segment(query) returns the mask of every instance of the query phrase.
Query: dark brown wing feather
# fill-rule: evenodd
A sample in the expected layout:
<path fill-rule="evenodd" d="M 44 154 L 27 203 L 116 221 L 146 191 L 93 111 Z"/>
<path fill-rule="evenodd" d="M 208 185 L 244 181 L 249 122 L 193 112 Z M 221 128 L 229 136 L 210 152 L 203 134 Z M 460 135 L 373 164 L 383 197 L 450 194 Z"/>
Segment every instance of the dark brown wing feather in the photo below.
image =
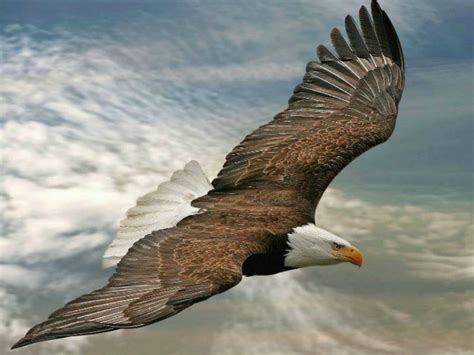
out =
<path fill-rule="evenodd" d="M 364 152 L 388 139 L 393 131 L 404 84 L 404 71 L 403 54 L 395 31 L 388 17 L 380 8 L 377 2 L 372 1 L 372 19 L 364 6 L 360 11 L 361 33 L 352 17 L 348 16 L 345 23 L 350 45 L 336 28 L 331 32 L 331 39 L 336 51 L 337 56 L 323 46 L 318 47 L 319 63 L 310 61 L 302 83 L 295 88 L 287 109 L 277 115 L 274 120 L 252 132 L 227 157 L 223 168 L 212 183 L 216 191 L 253 188 L 272 184 L 274 194 L 281 189 L 295 189 L 311 204 L 313 212 L 327 185 L 347 164 Z"/>
<path fill-rule="evenodd" d="M 242 279 L 242 264 L 249 255 L 265 253 L 280 235 L 283 239 L 290 230 L 286 226 L 305 222 L 306 216 L 295 214 L 288 216 L 288 211 L 284 206 L 270 211 L 262 208 L 242 218 L 242 211 L 238 209 L 218 210 L 191 216 L 181 221 L 176 227 L 154 232 L 135 243 L 118 265 L 116 272 L 105 287 L 75 299 L 50 315 L 46 321 L 35 326 L 13 347 L 15 348 L 41 341 L 72 336 L 104 332 L 124 328 L 140 327 L 167 318 L 196 303 L 235 286 Z M 273 222 L 279 220 L 285 222 L 276 227 Z M 228 200 L 230 206 L 234 201 Z"/>

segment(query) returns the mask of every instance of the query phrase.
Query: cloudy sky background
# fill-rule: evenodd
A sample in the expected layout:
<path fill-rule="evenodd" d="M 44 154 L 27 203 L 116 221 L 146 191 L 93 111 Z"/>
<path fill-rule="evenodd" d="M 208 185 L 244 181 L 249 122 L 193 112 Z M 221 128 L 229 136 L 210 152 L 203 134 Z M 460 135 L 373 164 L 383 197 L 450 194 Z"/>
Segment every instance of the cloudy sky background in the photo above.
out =
<path fill-rule="evenodd" d="M 3 1 L 0 6 L 0 108 L 2 232 L 0 242 L 0 353 L 4 352 L 27 330 L 65 302 L 103 284 L 112 272 L 100 269 L 101 258 L 127 208 L 133 205 L 136 197 L 151 190 L 191 159 L 197 159 L 211 178 L 218 172 L 226 153 L 246 134 L 281 111 L 319 43 L 327 44 L 331 27 L 342 26 L 346 13 L 356 14 L 362 0 L 333 0 L 278 2 L 218 2 Z M 407 82 L 395 134 L 389 142 L 366 153 L 339 175 L 326 193 L 318 211 L 318 223 L 357 244 L 365 253 L 366 263 L 361 270 L 345 265 L 295 271 L 271 277 L 245 279 L 238 287 L 154 326 L 136 330 L 49 342 L 15 351 L 19 354 L 129 354 L 133 353 L 194 354 L 271 354 L 275 353 L 382 354 L 400 353 L 463 354 L 473 349 L 473 314 L 472 137 L 473 132 L 472 29 L 473 6 L 471 1 L 396 1 L 382 2 L 399 32 L 406 56 Z"/>

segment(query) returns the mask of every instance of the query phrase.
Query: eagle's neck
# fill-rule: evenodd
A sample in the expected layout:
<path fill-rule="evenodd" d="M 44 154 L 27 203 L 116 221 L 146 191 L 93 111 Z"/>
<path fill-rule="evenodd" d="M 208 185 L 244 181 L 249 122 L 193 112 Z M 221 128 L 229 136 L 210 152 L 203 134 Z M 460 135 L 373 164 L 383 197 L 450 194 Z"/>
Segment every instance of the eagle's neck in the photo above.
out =
<path fill-rule="evenodd" d="M 288 251 L 288 236 L 275 237 L 267 252 L 267 253 L 256 254 L 252 255 L 246 259 L 243 265 L 242 270 L 243 275 L 247 276 L 262 275 L 270 275 L 293 269 L 292 267 L 285 266 L 284 262 L 285 260 L 285 256 Z"/>

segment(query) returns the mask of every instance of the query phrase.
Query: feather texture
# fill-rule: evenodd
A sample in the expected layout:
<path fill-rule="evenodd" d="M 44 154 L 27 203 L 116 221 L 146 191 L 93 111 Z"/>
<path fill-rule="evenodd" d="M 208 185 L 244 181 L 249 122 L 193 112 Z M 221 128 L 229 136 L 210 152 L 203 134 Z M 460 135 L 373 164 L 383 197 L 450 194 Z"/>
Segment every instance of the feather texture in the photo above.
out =
<path fill-rule="evenodd" d="M 276 184 L 274 188 L 291 186 L 311 202 L 314 209 L 323 192 L 330 182 L 350 161 L 370 148 L 387 140 L 393 131 L 399 103 L 404 86 L 404 66 L 402 49 L 392 24 L 377 2 L 372 1 L 372 18 L 367 9 L 362 6 L 359 12 L 362 34 L 351 15 L 346 17 L 345 26 L 350 46 L 338 29 L 331 30 L 331 40 L 338 56 L 322 45 L 318 46 L 317 53 L 320 62 L 308 62 L 303 82 L 296 87 L 286 110 L 276 115 L 274 120 L 257 129 L 230 153 L 223 168 L 212 184 L 216 190 L 226 191 L 236 188 L 241 189 L 264 183 Z"/>

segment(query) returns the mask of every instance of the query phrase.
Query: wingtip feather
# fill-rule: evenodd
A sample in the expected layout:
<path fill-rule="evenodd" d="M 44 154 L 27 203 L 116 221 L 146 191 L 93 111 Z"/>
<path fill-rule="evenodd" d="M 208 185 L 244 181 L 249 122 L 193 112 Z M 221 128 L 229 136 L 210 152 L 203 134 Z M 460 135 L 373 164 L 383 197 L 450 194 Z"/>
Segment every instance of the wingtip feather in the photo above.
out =
<path fill-rule="evenodd" d="M 23 347 L 31 345 L 39 342 L 56 339 L 55 337 L 41 336 L 35 337 L 26 335 L 26 336 L 22 338 L 13 345 L 10 349 L 13 350 Z"/>
<path fill-rule="evenodd" d="M 25 336 L 18 340 L 11 348 L 12 350 L 15 349 L 29 345 L 34 343 L 42 341 L 42 334 L 38 334 L 39 332 L 40 326 L 44 323 L 40 323 L 31 328 L 25 335 Z"/>
<path fill-rule="evenodd" d="M 111 331 L 117 329 L 117 327 L 92 321 L 81 320 L 76 317 L 64 317 L 59 314 L 68 306 L 75 302 L 71 301 L 64 307 L 52 313 L 47 320 L 36 325 L 29 330 L 24 337 L 17 341 L 10 349 L 15 349 L 40 342 L 53 340 L 67 337 L 87 335 L 101 333 Z"/>
<path fill-rule="evenodd" d="M 12 346 L 11 347 L 10 349 L 12 350 L 29 345 L 33 342 L 28 339 L 25 337 L 23 337 Z"/>
<path fill-rule="evenodd" d="M 47 335 L 49 334 L 44 334 L 44 328 L 43 330 L 41 326 L 44 324 L 40 323 L 29 330 L 24 337 L 17 341 L 11 348 L 12 350 L 15 349 L 33 344 L 42 341 L 54 339 L 55 338 Z"/>
<path fill-rule="evenodd" d="M 352 52 L 350 47 L 342 35 L 339 29 L 337 28 L 333 28 L 330 34 L 330 36 L 333 46 L 341 60 L 350 60 L 354 58 L 354 54 Z"/>
<path fill-rule="evenodd" d="M 358 57 L 363 58 L 369 58 L 370 54 L 369 50 L 359 30 L 356 22 L 351 15 L 347 15 L 345 19 L 345 24 L 346 30 L 351 46 Z"/>
<path fill-rule="evenodd" d="M 365 6 L 361 6 L 359 13 L 359 18 L 365 42 L 368 48 L 370 53 L 378 56 L 378 55 L 382 54 L 382 51 L 379 40 L 376 34 L 376 29 L 375 31 L 373 20 L 369 12 Z"/>
<path fill-rule="evenodd" d="M 402 49 L 400 41 L 397 33 L 389 17 L 385 11 L 382 11 L 383 18 L 389 40 L 390 48 L 394 60 L 400 67 L 404 72 L 405 67 L 403 50 Z"/>

